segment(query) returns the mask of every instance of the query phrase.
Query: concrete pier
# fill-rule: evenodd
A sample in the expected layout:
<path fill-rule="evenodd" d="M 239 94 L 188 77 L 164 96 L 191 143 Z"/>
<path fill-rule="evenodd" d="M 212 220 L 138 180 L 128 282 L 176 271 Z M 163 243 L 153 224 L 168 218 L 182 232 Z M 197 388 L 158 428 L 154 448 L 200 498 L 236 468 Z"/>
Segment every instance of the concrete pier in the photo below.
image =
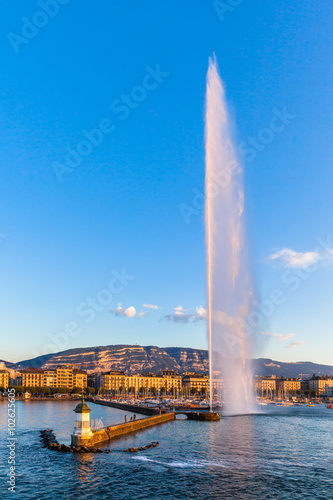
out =
<path fill-rule="evenodd" d="M 116 425 L 111 426 L 98 430 L 92 431 L 92 436 L 83 436 L 72 434 L 71 439 L 71 446 L 93 446 L 100 443 L 105 442 L 117 437 L 147 428 L 170 421 L 175 419 L 175 414 L 173 412 L 146 418 L 144 418 Z"/>
<path fill-rule="evenodd" d="M 101 400 L 95 399 L 88 399 L 87 397 L 87 401 L 93 402 L 95 404 L 104 405 L 102 406 L 107 406 L 123 410 L 141 414 L 149 416 L 158 415 L 159 415 L 159 409 L 157 408 L 151 408 L 132 404 L 126 403 L 119 403 L 112 401 Z"/>

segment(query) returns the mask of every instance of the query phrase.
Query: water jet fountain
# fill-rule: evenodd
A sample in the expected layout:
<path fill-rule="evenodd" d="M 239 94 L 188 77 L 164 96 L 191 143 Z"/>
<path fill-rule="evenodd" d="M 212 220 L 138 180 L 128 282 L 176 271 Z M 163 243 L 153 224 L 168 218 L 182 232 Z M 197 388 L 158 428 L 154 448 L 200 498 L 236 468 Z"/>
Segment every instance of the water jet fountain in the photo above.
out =
<path fill-rule="evenodd" d="M 206 197 L 205 212 L 207 263 L 207 312 L 209 351 L 210 383 L 210 408 L 212 412 L 213 394 L 213 379 L 223 385 L 224 414 L 244 414 L 254 411 L 254 400 L 252 388 L 252 373 L 250 364 L 251 352 L 251 329 L 248 325 L 247 318 L 255 302 L 249 278 L 246 247 L 244 237 L 244 207 L 243 170 L 238 161 L 232 138 L 230 122 L 228 115 L 224 87 L 218 72 L 215 58 L 209 60 L 206 94 L 206 124 L 205 131 L 206 165 L 205 188 Z"/>

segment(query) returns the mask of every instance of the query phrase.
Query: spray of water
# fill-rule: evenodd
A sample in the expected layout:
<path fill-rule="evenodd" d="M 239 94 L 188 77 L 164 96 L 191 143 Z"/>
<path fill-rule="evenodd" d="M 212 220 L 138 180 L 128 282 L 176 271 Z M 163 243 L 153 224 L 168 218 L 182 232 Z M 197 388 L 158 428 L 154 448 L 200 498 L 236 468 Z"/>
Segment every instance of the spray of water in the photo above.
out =
<path fill-rule="evenodd" d="M 207 260 L 207 310 L 210 377 L 210 405 L 212 410 L 213 389 L 223 387 L 224 414 L 242 414 L 251 412 L 253 408 L 252 373 L 249 359 L 251 358 L 251 345 L 247 321 L 254 300 L 248 272 L 246 249 L 244 238 L 244 205 L 243 174 L 233 144 L 230 123 L 228 116 L 224 87 L 219 76 L 215 58 L 210 60 L 207 76 L 206 103 L 206 173 L 205 182 L 206 198 L 205 213 Z"/>

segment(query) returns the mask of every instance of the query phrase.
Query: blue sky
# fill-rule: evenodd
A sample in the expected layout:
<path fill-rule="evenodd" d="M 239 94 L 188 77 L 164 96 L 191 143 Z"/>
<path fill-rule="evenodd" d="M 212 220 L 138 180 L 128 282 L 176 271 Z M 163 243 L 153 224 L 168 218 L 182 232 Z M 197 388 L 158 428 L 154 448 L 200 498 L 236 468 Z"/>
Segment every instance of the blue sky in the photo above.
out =
<path fill-rule="evenodd" d="M 215 52 L 224 83 L 244 167 L 247 223 L 258 302 L 268 300 L 273 290 L 280 289 L 285 300 L 267 315 L 258 343 L 256 355 L 291 361 L 308 360 L 333 364 L 332 307 L 333 262 L 330 252 L 332 232 L 332 143 L 330 136 L 333 118 L 332 71 L 332 11 L 328 2 L 301 2 L 294 0 L 243 2 L 232 8 L 227 0 L 214 6 L 214 2 L 133 2 L 56 1 L 52 2 L 7 1 L 0 20 L 1 79 L 0 184 L 0 289 L 2 338 L 0 358 L 16 361 L 44 353 L 72 347 L 123 343 L 207 348 L 206 325 L 196 308 L 206 305 L 204 229 L 200 206 L 204 180 L 204 114 L 205 80 L 209 56 Z M 327 242 L 326 247 L 318 243 L 318 237 Z"/>

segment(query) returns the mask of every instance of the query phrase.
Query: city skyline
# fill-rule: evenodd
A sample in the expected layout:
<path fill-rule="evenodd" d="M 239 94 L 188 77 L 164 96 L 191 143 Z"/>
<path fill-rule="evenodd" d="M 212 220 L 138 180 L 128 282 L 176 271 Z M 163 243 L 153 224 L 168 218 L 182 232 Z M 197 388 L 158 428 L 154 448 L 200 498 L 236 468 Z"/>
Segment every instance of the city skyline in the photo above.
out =
<path fill-rule="evenodd" d="M 139 5 L 102 5 L 108 14 L 103 17 L 101 7 L 80 6 L 80 17 L 73 2 L 65 3 L 48 23 L 25 36 L 40 4 L 23 5 L 19 15 L 14 5 L 8 5 L 0 21 L 2 33 L 3 82 L 0 225 L 1 318 L 0 326 L 6 341 L 1 348 L 0 358 L 14 362 L 39 355 L 54 345 L 56 351 L 93 345 L 134 344 L 207 348 L 205 312 L 206 298 L 203 200 L 204 186 L 204 93 L 208 59 L 215 51 L 235 128 L 238 153 L 245 172 L 245 198 L 251 259 L 261 318 L 254 356 L 289 361 L 309 361 L 331 364 L 333 248 L 331 232 L 332 207 L 330 189 L 333 180 L 329 131 L 332 126 L 331 67 L 326 64 L 332 48 L 331 29 L 332 15 L 323 9 L 284 0 L 277 5 L 241 3 L 223 15 L 215 2 L 206 7 L 194 3 L 189 7 L 172 2 L 142 10 Z M 87 25 L 93 27 L 94 36 L 81 36 Z M 62 35 L 71 31 L 71 45 Z M 315 35 L 317 43 L 307 44 Z"/>

